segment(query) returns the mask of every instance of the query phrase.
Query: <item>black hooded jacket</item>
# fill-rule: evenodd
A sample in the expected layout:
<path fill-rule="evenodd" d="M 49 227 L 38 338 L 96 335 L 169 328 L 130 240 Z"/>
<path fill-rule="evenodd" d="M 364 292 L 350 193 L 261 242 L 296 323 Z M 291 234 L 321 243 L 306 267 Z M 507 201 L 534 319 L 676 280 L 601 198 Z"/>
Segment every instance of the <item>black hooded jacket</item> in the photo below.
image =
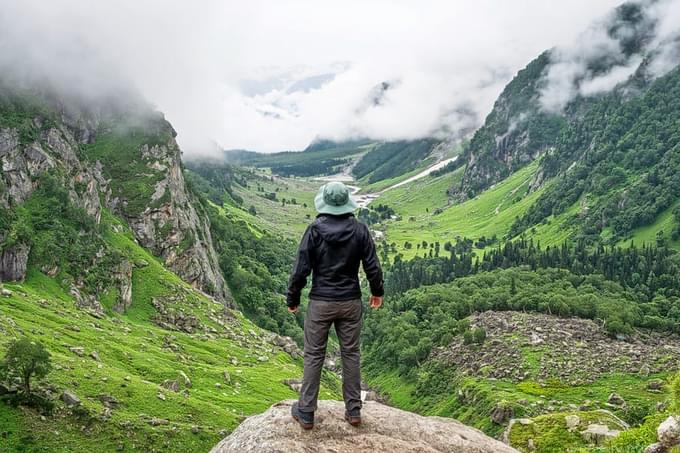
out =
<path fill-rule="evenodd" d="M 306 229 L 300 244 L 297 259 L 290 278 L 287 295 L 287 305 L 294 308 L 300 304 L 300 295 L 307 282 L 307 278 L 312 272 L 312 287 L 309 298 L 321 300 L 340 301 L 361 298 L 361 293 L 358 275 L 360 262 L 368 279 L 372 295 L 377 296 L 384 296 L 383 277 L 374 242 L 366 225 L 360 222 L 351 214 L 339 216 L 322 214 Z"/>

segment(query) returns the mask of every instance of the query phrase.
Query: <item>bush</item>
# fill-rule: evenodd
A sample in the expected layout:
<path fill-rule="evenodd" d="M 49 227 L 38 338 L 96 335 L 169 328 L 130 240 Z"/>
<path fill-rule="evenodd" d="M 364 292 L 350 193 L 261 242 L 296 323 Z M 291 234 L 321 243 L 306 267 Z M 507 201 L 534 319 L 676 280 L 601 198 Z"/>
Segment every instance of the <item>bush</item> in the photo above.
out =
<path fill-rule="evenodd" d="M 52 415 L 55 406 L 54 401 L 44 396 L 33 393 L 30 394 L 18 393 L 3 395 L 0 399 L 2 401 L 13 407 L 24 406 L 31 407 L 39 411 L 41 415 L 47 416 Z"/>
<path fill-rule="evenodd" d="M 481 328 L 475 328 L 473 332 L 473 334 L 474 342 L 478 344 L 483 344 L 485 340 L 487 335 L 485 329 L 480 327 Z"/>
<path fill-rule="evenodd" d="M 11 341 L 4 359 L 0 364 L 0 372 L 2 377 L 9 382 L 15 379 L 20 379 L 22 383 L 23 389 L 26 395 L 31 395 L 31 387 L 30 382 L 33 377 L 40 379 L 44 377 L 51 371 L 51 365 L 50 354 L 41 343 L 32 341 L 27 338 Z"/>

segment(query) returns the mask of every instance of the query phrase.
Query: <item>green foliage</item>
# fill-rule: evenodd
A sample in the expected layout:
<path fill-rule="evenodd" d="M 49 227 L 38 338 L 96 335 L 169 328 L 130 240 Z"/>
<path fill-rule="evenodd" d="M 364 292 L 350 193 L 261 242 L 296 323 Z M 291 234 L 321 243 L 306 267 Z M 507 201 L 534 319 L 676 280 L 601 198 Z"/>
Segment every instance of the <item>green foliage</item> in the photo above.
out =
<path fill-rule="evenodd" d="M 484 328 L 478 327 L 480 328 L 476 328 L 472 331 L 473 335 L 474 342 L 477 344 L 483 344 L 486 339 L 486 332 Z"/>
<path fill-rule="evenodd" d="M 372 204 L 368 206 L 370 207 L 358 209 L 357 218 L 368 225 L 373 225 L 392 218 L 396 214 L 394 210 L 388 206 L 383 204 L 378 204 L 374 205 Z"/>
<path fill-rule="evenodd" d="M 28 200 L 19 206 L 6 218 L 8 233 L 4 243 L 0 244 L 0 249 L 23 243 L 30 246 L 29 263 L 39 267 L 52 268 L 57 267 L 66 280 L 75 281 L 92 291 L 102 290 L 108 283 L 111 275 L 110 271 L 121 259 L 118 254 L 107 251 L 100 232 L 101 228 L 92 217 L 71 203 L 68 192 L 63 183 L 63 176 L 57 174 L 45 173 L 40 178 L 36 189 Z"/>
<path fill-rule="evenodd" d="M 206 211 L 210 220 L 212 237 L 218 256 L 221 270 L 236 300 L 245 313 L 258 325 L 269 330 L 294 338 L 298 343 L 302 344 L 302 331 L 300 318 L 294 317 L 288 313 L 283 296 L 287 287 L 287 281 L 296 247 L 294 242 L 266 232 L 259 236 L 255 235 L 244 221 L 230 219 L 220 209 L 206 204 Z"/>
<path fill-rule="evenodd" d="M 14 129 L 18 132 L 20 144 L 25 145 L 31 143 L 39 139 L 41 132 L 53 126 L 57 117 L 57 113 L 47 105 L 47 103 L 38 95 L 30 90 L 17 90 L 13 88 L 9 88 L 5 85 L 3 80 L 0 80 L 0 128 L 9 128 Z"/>
<path fill-rule="evenodd" d="M 184 173 L 187 184 L 194 193 L 202 193 L 213 203 L 219 206 L 228 201 L 240 206 L 244 200 L 233 189 L 233 184 L 247 185 L 245 177 L 233 166 L 222 162 L 211 160 L 191 160 L 184 163 L 187 168 Z"/>
<path fill-rule="evenodd" d="M 397 260 L 389 269 L 386 278 L 386 287 L 391 294 L 401 293 L 410 289 L 442 282 L 447 282 L 466 276 L 488 271 L 524 265 L 533 270 L 544 268 L 559 268 L 568 269 L 570 273 L 581 278 L 595 274 L 606 280 L 615 281 L 631 291 L 629 299 L 636 303 L 642 311 L 628 321 L 614 317 L 607 324 L 607 329 L 613 334 L 629 334 L 632 325 L 648 327 L 653 329 L 678 331 L 680 324 L 677 308 L 680 301 L 680 280 L 676 277 L 680 271 L 680 256 L 671 249 L 644 246 L 640 249 L 635 247 L 606 249 L 602 246 L 590 251 L 582 241 L 573 246 L 565 243 L 560 247 L 548 247 L 544 250 L 530 240 L 518 240 L 485 252 L 481 259 L 477 257 L 473 260 L 472 244 L 470 240 L 460 239 L 453 245 L 448 246 L 450 257 L 418 258 L 408 261 Z M 510 293 L 514 298 L 517 294 L 517 281 L 510 279 Z M 568 307 L 562 311 L 570 312 Z M 567 300 L 564 304 L 572 303 Z"/>
<path fill-rule="evenodd" d="M 680 374 L 679 372 L 671 382 L 670 387 L 670 392 L 672 404 L 673 405 L 672 409 L 677 412 L 680 411 Z"/>
<path fill-rule="evenodd" d="M 363 152 L 372 144 L 369 140 L 351 140 L 340 142 L 322 140 L 312 144 L 302 152 L 289 151 L 266 154 L 247 151 L 228 151 L 223 154 L 228 163 L 246 166 L 278 168 L 295 167 L 307 175 L 304 164 L 307 163 L 314 168 L 318 162 L 331 162 L 337 160 L 344 160 Z"/>
<path fill-rule="evenodd" d="M 451 283 L 423 287 L 392 297 L 386 301 L 384 309 L 368 313 L 364 337 L 367 361 L 406 372 L 416 363 L 414 346 L 423 338 L 429 338 L 432 345 L 439 345 L 452 332 L 460 332 L 458 322 L 475 312 L 489 310 L 506 310 L 535 312 L 600 320 L 612 334 L 629 332 L 633 325 L 649 326 L 649 315 L 671 307 L 673 313 L 680 308 L 680 298 L 660 299 L 649 302 L 634 292 L 627 291 L 619 285 L 600 276 L 578 276 L 564 270 L 552 269 L 538 269 L 534 270 L 511 268 L 458 279 Z M 484 334 L 468 330 L 465 334 L 466 343 L 483 342 Z M 660 326 L 669 329 L 677 328 L 678 322 L 670 319 Z M 423 360 L 422 350 L 417 359 Z M 514 280 L 515 294 L 511 293 Z"/>
<path fill-rule="evenodd" d="M 634 228 L 652 223 L 655 218 L 677 200 L 677 189 L 680 185 L 680 138 L 678 132 L 678 119 L 680 115 L 680 70 L 676 69 L 653 83 L 638 96 L 625 97 L 616 91 L 585 103 L 582 112 L 574 116 L 566 129 L 554 138 L 555 149 L 545 157 L 541 165 L 545 176 L 559 175 L 557 180 L 512 227 L 510 235 L 515 235 L 546 218 L 563 212 L 586 195 L 595 195 L 587 209 L 573 220 L 580 225 L 580 233 L 584 238 L 596 239 L 608 227 L 613 234 L 610 240 L 617 241 L 628 236 Z"/>
<path fill-rule="evenodd" d="M 31 378 L 42 379 L 50 372 L 52 368 L 50 354 L 42 343 L 31 340 L 27 338 L 21 338 L 10 343 L 3 359 L 0 363 L 0 372 L 7 381 L 12 381 L 15 377 L 21 380 L 24 392 L 27 394 L 31 394 Z"/>
<path fill-rule="evenodd" d="M 169 148 L 162 152 L 167 153 L 178 152 L 171 143 L 174 132 L 169 124 L 161 116 L 155 117 L 128 118 L 117 123 L 101 127 L 94 143 L 86 146 L 84 150 L 87 159 L 93 162 L 98 161 L 102 163 L 104 176 L 111 181 L 112 196 L 121 198 L 120 210 L 126 217 L 135 217 L 142 213 L 151 203 L 151 197 L 155 190 L 155 185 L 165 177 L 165 172 L 152 169 L 148 164 L 152 163 L 154 159 L 149 155 L 144 156 L 142 150 L 144 146 L 151 148 L 155 146 Z"/>
<path fill-rule="evenodd" d="M 420 139 L 422 140 L 410 141 L 388 142 L 376 145 L 372 150 L 365 154 L 359 162 L 353 167 L 352 172 L 355 177 L 361 178 L 370 174 L 367 182 L 372 183 L 397 176 L 412 170 L 416 169 L 420 162 L 430 153 L 432 149 L 438 142 L 432 139 Z"/>

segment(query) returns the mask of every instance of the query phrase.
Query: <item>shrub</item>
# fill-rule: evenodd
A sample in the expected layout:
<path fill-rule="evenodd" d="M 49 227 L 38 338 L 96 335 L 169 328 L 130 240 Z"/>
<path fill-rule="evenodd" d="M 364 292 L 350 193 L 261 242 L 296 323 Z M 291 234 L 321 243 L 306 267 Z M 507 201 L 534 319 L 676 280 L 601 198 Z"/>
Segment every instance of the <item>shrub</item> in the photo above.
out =
<path fill-rule="evenodd" d="M 473 332 L 473 338 L 475 343 L 479 344 L 483 344 L 485 340 L 487 335 L 485 329 L 480 327 L 481 328 L 475 328 Z"/>
<path fill-rule="evenodd" d="M 0 366 L 0 372 L 6 380 L 11 381 L 17 378 L 21 380 L 24 392 L 28 395 L 32 394 L 30 382 L 33 377 L 40 379 L 44 377 L 51 371 L 51 365 L 50 354 L 41 343 L 32 341 L 27 338 L 12 341 L 9 346 L 6 354 Z"/>

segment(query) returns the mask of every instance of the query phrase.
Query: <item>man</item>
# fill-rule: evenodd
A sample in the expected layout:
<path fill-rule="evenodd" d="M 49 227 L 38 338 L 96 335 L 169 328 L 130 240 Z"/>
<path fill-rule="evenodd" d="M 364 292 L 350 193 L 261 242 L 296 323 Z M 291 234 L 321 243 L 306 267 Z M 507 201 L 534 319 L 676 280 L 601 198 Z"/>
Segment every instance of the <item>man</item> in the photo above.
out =
<path fill-rule="evenodd" d="M 362 323 L 362 305 L 358 271 L 361 263 L 368 279 L 371 292 L 370 305 L 374 310 L 381 306 L 384 293 L 382 272 L 374 244 L 367 226 L 356 219 L 352 213 L 357 207 L 347 187 L 342 182 L 332 182 L 321 187 L 315 198 L 315 207 L 319 214 L 313 223 L 307 228 L 301 241 L 297 258 L 289 283 L 287 298 L 288 311 L 297 313 L 300 302 L 300 294 L 307 282 L 307 278 L 312 272 L 312 284 L 304 327 L 304 374 L 299 401 L 292 406 L 292 416 L 305 430 L 313 427 L 322 370 L 330 327 L 333 323 L 340 343 L 343 368 L 343 396 L 346 408 L 345 418 L 352 426 L 359 426 L 361 422 L 360 334 Z"/>

